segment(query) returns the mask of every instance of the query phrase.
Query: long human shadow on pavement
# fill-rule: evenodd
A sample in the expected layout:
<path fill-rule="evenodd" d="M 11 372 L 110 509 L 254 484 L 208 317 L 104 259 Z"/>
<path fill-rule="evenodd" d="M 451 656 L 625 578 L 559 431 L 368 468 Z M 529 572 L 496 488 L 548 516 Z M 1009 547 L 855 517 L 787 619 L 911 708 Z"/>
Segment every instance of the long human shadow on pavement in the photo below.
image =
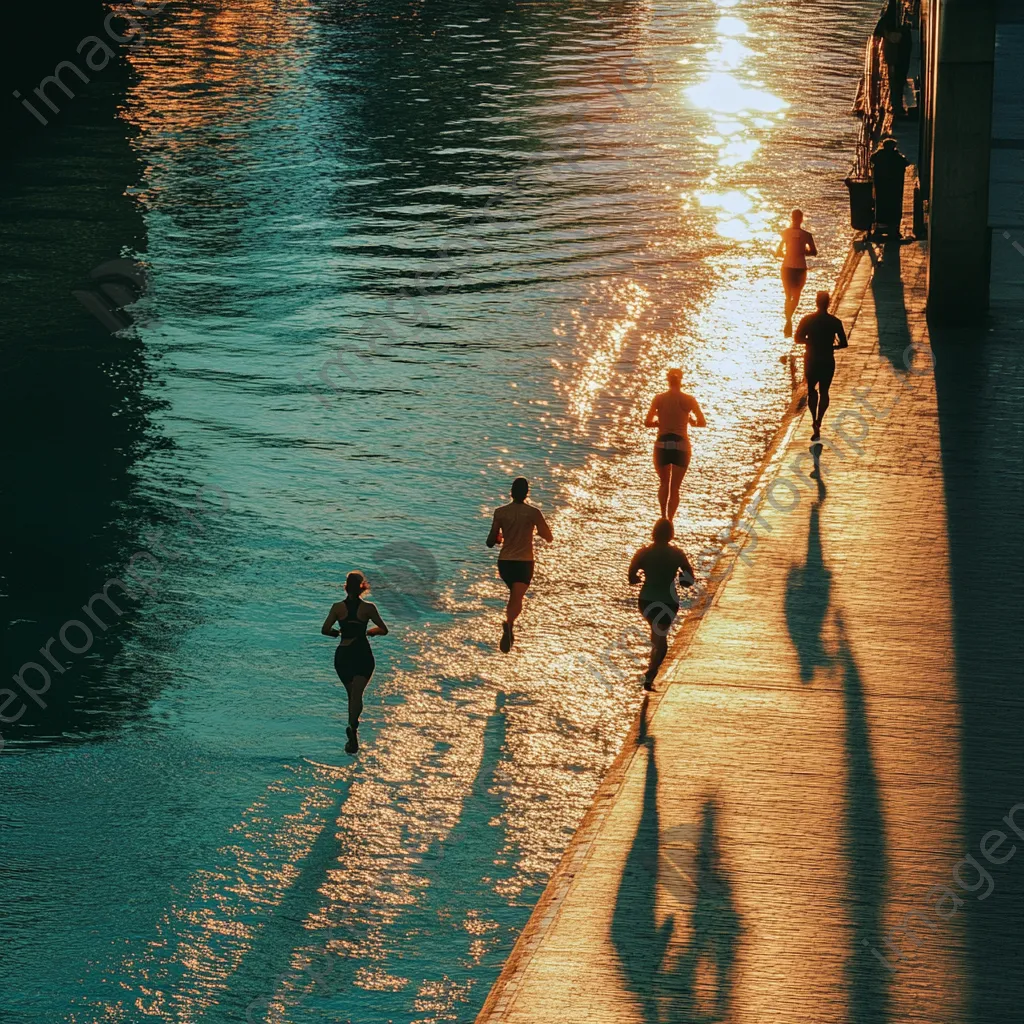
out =
<path fill-rule="evenodd" d="M 1020 540 L 1020 519 L 1024 498 L 1024 350 L 1020 345 L 1020 309 L 1015 320 L 1009 310 L 995 309 L 988 323 L 973 329 L 946 329 L 930 324 L 938 411 L 939 444 L 944 482 L 956 683 L 960 717 L 961 776 L 965 850 L 980 859 L 979 842 L 991 829 L 1006 829 L 1000 819 L 1024 799 L 1024 695 L 1021 689 L 1024 639 L 1024 545 Z M 986 900 L 968 899 L 962 911 L 966 934 L 967 1017 L 972 1024 L 1019 1019 L 1024 999 L 1024 973 L 1018 969 L 1024 958 L 1024 866 L 1017 856 L 1001 867 L 982 861 L 992 875 L 996 889 Z"/>
<path fill-rule="evenodd" d="M 847 766 L 843 845 L 848 866 L 848 911 L 853 931 L 852 952 L 847 962 L 847 985 L 850 1024 L 883 1024 L 890 1020 L 889 976 L 871 950 L 882 949 L 887 883 L 886 837 L 880 789 L 871 749 L 870 731 L 862 679 L 840 613 L 836 612 L 839 643 L 835 660 L 840 670 L 845 718 L 845 742 Z"/>
<path fill-rule="evenodd" d="M 874 268 L 871 280 L 871 290 L 877 318 L 879 352 L 898 374 L 906 375 L 906 352 L 911 343 L 902 270 L 901 254 L 902 244 L 898 239 L 886 241 L 880 260 L 873 249 L 868 248 Z"/>
<path fill-rule="evenodd" d="M 977 856 L 980 841 L 1024 796 L 1024 694 L 1020 688 L 1024 649 L 1024 548 L 1019 539 L 1020 512 L 1024 503 L 1024 352 L 1019 341 L 1024 309 L 996 305 L 977 327 L 949 328 L 929 322 L 938 418 L 938 437 L 944 488 L 956 688 L 961 727 L 959 732 L 964 850 Z M 966 1023 L 1017 1019 L 1024 1000 L 1024 973 L 1016 968 L 1024 958 L 1024 874 L 1016 857 L 1002 866 L 987 864 L 997 887 L 989 899 L 968 901 L 961 910 L 968 955 L 964 958 Z M 912 341 L 904 285 L 891 262 L 887 268 L 878 264 L 871 284 L 879 317 L 880 351 L 901 375 L 906 374 L 906 348 Z M 927 387 L 928 375 L 915 366 L 916 386 Z M 928 551 L 908 553 L 912 557 L 933 555 Z"/>
<path fill-rule="evenodd" d="M 843 845 L 848 874 L 846 903 L 852 928 L 851 952 L 845 965 L 850 1024 L 885 1024 L 889 1019 L 889 979 L 871 951 L 882 947 L 887 882 L 886 842 L 879 784 L 873 760 L 862 678 L 846 633 L 841 611 L 832 607 L 832 571 L 827 567 L 820 533 L 824 486 L 819 482 L 819 500 L 811 507 L 805 563 L 790 570 L 785 598 L 787 627 L 800 663 L 802 680 L 810 683 L 816 668 L 838 668 L 841 674 L 847 771 L 843 826 Z M 838 644 L 834 654 L 826 649 L 822 630 L 831 610 L 837 624 Z"/>
<path fill-rule="evenodd" d="M 674 918 L 668 917 L 659 927 L 656 920 L 657 885 L 660 833 L 660 821 L 657 795 L 658 777 L 655 738 L 649 736 L 645 742 L 647 757 L 641 816 L 621 877 L 610 931 L 628 990 L 632 993 L 648 1024 L 660 1024 L 658 993 L 660 974 L 674 926 Z"/>
<path fill-rule="evenodd" d="M 662 832 L 658 803 L 658 773 L 654 738 L 649 738 L 641 818 L 621 877 L 611 928 L 611 936 L 626 984 L 648 1024 L 683 1024 L 724 1020 L 728 1014 L 740 925 L 729 881 L 722 860 L 717 831 L 718 808 L 714 798 L 704 798 L 690 863 L 666 863 L 673 849 L 662 850 L 664 838 L 687 827 Z M 676 900 L 682 912 L 689 908 L 689 941 L 674 951 L 671 943 L 678 915 L 670 913 L 659 926 L 656 919 L 659 879 L 667 895 Z M 705 976 L 714 976 L 713 995 L 697 992 L 697 974 L 702 963 L 708 970 Z"/>
<path fill-rule="evenodd" d="M 800 677 L 805 684 L 811 681 L 817 668 L 830 666 L 833 657 L 826 651 L 823 640 L 823 628 L 831 601 L 832 573 L 824 564 L 820 536 L 820 499 L 811 508 L 805 562 L 801 565 L 793 565 L 787 573 L 785 597 L 785 613 L 788 630 L 798 657 Z M 823 492 L 824 487 L 819 478 L 819 495 Z"/>

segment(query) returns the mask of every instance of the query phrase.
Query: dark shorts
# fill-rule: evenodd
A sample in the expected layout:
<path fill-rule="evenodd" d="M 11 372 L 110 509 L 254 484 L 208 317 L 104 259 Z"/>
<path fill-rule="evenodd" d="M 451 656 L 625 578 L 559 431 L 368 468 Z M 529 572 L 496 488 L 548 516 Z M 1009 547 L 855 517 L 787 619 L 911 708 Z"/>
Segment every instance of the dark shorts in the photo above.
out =
<path fill-rule="evenodd" d="M 646 621 L 661 635 L 666 635 L 672 625 L 679 610 L 679 605 L 673 601 L 652 600 L 640 598 L 638 602 L 639 611 Z"/>
<path fill-rule="evenodd" d="M 691 456 L 691 449 L 688 440 L 677 434 L 663 434 L 657 439 L 654 449 L 654 460 L 657 468 L 673 465 L 681 466 L 684 472 L 688 467 Z"/>
<path fill-rule="evenodd" d="M 805 360 L 805 378 L 809 388 L 818 387 L 822 390 L 827 390 L 831 385 L 835 371 L 835 359 L 827 360 L 817 359 L 815 360 Z"/>
<path fill-rule="evenodd" d="M 801 268 L 783 267 L 781 276 L 785 286 L 790 289 L 802 289 L 806 282 L 807 272 L 807 268 Z"/>
<path fill-rule="evenodd" d="M 532 580 L 535 562 L 523 560 L 499 559 L 497 563 L 499 576 L 511 590 L 513 583 L 520 583 L 529 586 Z"/>
<path fill-rule="evenodd" d="M 334 662 L 335 668 L 340 680 L 348 687 L 355 677 L 369 678 L 375 670 L 375 660 L 369 643 L 365 638 L 346 646 L 339 645 L 335 652 Z"/>

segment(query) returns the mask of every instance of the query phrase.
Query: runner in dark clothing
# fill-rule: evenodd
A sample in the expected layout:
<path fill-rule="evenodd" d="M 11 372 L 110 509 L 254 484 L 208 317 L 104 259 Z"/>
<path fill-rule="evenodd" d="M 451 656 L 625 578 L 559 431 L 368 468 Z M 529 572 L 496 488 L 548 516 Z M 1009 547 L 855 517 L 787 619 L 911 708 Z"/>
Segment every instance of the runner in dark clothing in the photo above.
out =
<path fill-rule="evenodd" d="M 643 581 L 638 601 L 639 611 L 650 626 L 651 640 L 651 652 L 643 684 L 645 690 L 652 690 L 654 680 L 668 650 L 667 636 L 679 610 L 679 603 L 675 585 L 677 579 L 685 588 L 694 585 L 694 576 L 692 567 L 683 551 L 671 543 L 674 537 L 673 523 L 668 519 L 663 517 L 656 522 L 652 531 L 652 543 L 638 550 L 631 561 L 628 571 L 629 582 L 634 585 Z"/>
<path fill-rule="evenodd" d="M 350 572 L 345 581 L 346 599 L 333 604 L 321 630 L 322 634 L 340 640 L 334 659 L 335 669 L 347 692 L 349 724 L 346 730 L 347 734 L 346 753 L 353 754 L 358 751 L 357 731 L 363 706 L 363 693 L 375 669 L 375 660 L 368 640 L 369 636 L 386 636 L 388 629 L 375 605 L 363 599 L 361 595 L 370 587 L 362 573 Z"/>
<path fill-rule="evenodd" d="M 842 321 L 828 312 L 830 297 L 828 292 L 819 291 L 816 296 L 817 311 L 802 318 L 798 325 L 794 340 L 806 346 L 804 367 L 808 391 L 808 407 L 812 415 L 813 424 L 812 441 L 820 440 L 820 433 L 823 417 L 829 405 L 829 390 L 835 371 L 834 349 L 848 347 L 848 341 Z M 838 345 L 833 343 L 838 337 Z"/>

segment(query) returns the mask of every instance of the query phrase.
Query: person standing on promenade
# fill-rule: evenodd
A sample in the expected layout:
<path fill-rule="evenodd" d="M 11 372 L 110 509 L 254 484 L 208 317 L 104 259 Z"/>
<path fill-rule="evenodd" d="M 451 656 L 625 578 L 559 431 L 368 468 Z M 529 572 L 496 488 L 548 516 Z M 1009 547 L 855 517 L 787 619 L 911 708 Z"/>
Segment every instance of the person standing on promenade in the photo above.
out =
<path fill-rule="evenodd" d="M 679 490 L 691 459 L 691 447 L 687 430 L 691 424 L 698 427 L 706 426 L 705 417 L 696 399 L 681 390 L 682 370 L 673 367 L 666 372 L 669 390 L 654 397 L 645 421 L 645 427 L 658 429 L 658 436 L 654 446 L 654 466 L 660 481 L 658 496 L 662 517 L 673 521 L 679 503 Z"/>
<path fill-rule="evenodd" d="M 802 228 L 803 214 L 800 209 L 792 210 L 790 227 L 781 232 L 781 238 L 775 254 L 784 258 L 781 274 L 785 295 L 785 320 L 784 337 L 791 337 L 793 328 L 792 323 L 793 316 L 798 306 L 807 275 L 807 256 L 817 256 L 817 251 L 812 234 Z"/>
<path fill-rule="evenodd" d="M 667 635 L 680 609 L 675 583 L 678 576 L 683 586 L 688 587 L 694 585 L 694 575 L 692 567 L 684 552 L 670 542 L 674 539 L 674 526 L 668 518 L 661 518 L 655 524 L 652 531 L 652 543 L 638 550 L 631 561 L 628 571 L 628 581 L 635 586 L 643 575 L 643 583 L 638 599 L 639 612 L 651 627 L 651 650 L 648 667 L 644 675 L 644 690 L 653 690 L 653 682 L 668 651 Z"/>
<path fill-rule="evenodd" d="M 816 293 L 817 311 L 802 318 L 798 325 L 795 341 L 806 346 L 804 364 L 808 393 L 808 407 L 812 415 L 813 423 L 812 441 L 820 440 L 821 425 L 830 400 L 829 391 L 835 371 L 835 348 L 848 348 L 848 341 L 842 321 L 828 312 L 830 296 L 825 290 Z M 838 337 L 838 344 L 833 343 Z"/>
<path fill-rule="evenodd" d="M 525 594 L 532 580 L 534 569 L 533 535 L 535 531 L 544 541 L 553 542 L 553 535 L 540 510 L 525 502 L 529 491 L 529 482 L 521 476 L 513 481 L 511 488 L 512 502 L 496 509 L 486 543 L 489 549 L 500 543 L 501 549 L 498 558 L 498 574 L 510 590 L 499 649 L 508 654 L 514 642 L 513 626 L 522 609 Z"/>
<path fill-rule="evenodd" d="M 362 595 L 370 588 L 366 579 L 361 572 L 350 572 L 345 581 L 346 599 L 333 604 L 321 630 L 322 635 L 340 639 L 334 658 L 335 669 L 348 694 L 348 717 L 346 753 L 355 754 L 358 750 L 357 730 L 363 706 L 363 693 L 375 669 L 375 660 L 367 637 L 386 636 L 389 631 L 374 603 L 363 600 Z M 375 626 L 367 631 L 367 626 L 372 620 Z"/>

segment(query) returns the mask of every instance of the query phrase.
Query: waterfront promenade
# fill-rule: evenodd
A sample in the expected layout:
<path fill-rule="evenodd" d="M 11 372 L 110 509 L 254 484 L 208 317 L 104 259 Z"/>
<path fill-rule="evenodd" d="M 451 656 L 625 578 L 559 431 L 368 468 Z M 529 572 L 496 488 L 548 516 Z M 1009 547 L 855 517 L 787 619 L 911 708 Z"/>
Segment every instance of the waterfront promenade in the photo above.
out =
<path fill-rule="evenodd" d="M 1017 1020 L 1024 1001 L 1019 923 L 1024 912 L 1024 780 L 1021 683 L 1024 567 L 1017 529 L 1024 486 L 1024 372 L 1018 305 L 1002 305 L 988 327 L 933 335 L 925 321 L 925 244 L 916 242 L 865 252 L 852 275 L 840 308 L 852 347 L 840 356 L 819 480 L 811 476 L 809 415 L 799 411 L 785 423 L 736 538 L 741 547 L 706 616 L 685 629 L 632 733 L 477 1020 L 484 1024 L 732 1022 L 938 1022 Z"/>

